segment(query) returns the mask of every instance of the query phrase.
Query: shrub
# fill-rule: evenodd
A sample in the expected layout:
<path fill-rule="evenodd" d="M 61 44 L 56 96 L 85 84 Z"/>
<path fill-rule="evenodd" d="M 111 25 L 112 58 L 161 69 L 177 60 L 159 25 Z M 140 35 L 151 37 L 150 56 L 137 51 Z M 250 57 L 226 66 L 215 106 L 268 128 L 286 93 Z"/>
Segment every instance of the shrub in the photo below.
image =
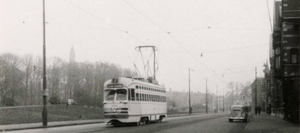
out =
<path fill-rule="evenodd" d="M 61 102 L 60 98 L 56 95 L 52 95 L 51 97 L 50 95 L 49 103 L 52 104 L 60 104 Z"/>

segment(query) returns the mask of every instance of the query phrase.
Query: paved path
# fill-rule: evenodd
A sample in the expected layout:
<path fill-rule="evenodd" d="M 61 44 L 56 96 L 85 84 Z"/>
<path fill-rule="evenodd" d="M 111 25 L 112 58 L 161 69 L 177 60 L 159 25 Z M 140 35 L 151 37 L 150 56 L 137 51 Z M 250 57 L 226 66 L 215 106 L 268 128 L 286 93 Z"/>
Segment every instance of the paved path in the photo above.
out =
<path fill-rule="evenodd" d="M 52 122 L 48 122 L 48 124 L 47 126 L 43 126 L 42 123 L 37 123 L 21 124 L 16 124 L 4 125 L 0 125 L 0 132 L 3 131 L 21 130 L 30 129 L 44 128 L 55 127 L 67 126 L 78 125 L 89 124 L 100 123 L 104 123 L 104 120 L 100 119 L 101 120 L 84 120 L 70 121 L 66 121 Z"/>
<path fill-rule="evenodd" d="M 264 114 L 258 115 L 254 115 L 248 124 L 245 128 L 243 132 L 244 133 L 300 133 L 299 130 L 299 125 L 286 121 L 280 118 L 276 117 L 266 114 L 262 113 Z"/>

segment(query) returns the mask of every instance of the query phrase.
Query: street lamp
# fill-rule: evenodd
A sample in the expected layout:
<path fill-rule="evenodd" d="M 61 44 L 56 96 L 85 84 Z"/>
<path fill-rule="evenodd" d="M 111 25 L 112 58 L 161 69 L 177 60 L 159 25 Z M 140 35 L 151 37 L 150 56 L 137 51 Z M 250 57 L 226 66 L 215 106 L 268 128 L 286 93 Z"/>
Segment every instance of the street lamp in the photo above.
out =
<path fill-rule="evenodd" d="M 208 104 L 207 93 L 208 95 L 207 90 L 207 78 L 206 80 L 206 115 L 208 112 Z"/>
<path fill-rule="evenodd" d="M 47 92 L 45 91 L 47 91 L 46 87 L 47 89 L 46 74 L 46 45 L 45 38 L 46 40 L 45 31 L 45 0 L 43 0 L 43 109 L 42 114 L 43 122 L 43 126 L 47 126 L 47 110 L 46 106 L 47 102 Z"/>
<path fill-rule="evenodd" d="M 257 69 L 255 66 L 255 116 L 257 113 Z"/>
<path fill-rule="evenodd" d="M 225 101 L 224 88 L 223 89 L 223 112 L 225 112 L 225 105 L 224 107 Z"/>
<path fill-rule="evenodd" d="M 191 69 L 189 67 L 189 114 L 190 116 L 192 112 L 191 103 L 190 89 L 190 73 Z"/>
<path fill-rule="evenodd" d="M 217 90 L 216 97 L 217 102 L 216 105 L 216 109 L 217 107 L 216 112 L 219 112 L 219 98 L 218 94 L 219 96 L 218 91 L 218 86 L 216 84 L 216 92 Z"/>

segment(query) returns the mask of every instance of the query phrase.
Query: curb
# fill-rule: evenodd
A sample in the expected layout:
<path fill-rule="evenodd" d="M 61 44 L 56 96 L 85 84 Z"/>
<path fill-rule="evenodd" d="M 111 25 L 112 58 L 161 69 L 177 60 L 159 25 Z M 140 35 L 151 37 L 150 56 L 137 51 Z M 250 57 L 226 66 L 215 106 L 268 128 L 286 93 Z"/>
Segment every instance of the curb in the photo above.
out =
<path fill-rule="evenodd" d="M 243 132 L 247 129 L 248 125 L 252 122 L 253 118 L 253 114 L 249 114 L 250 117 L 249 118 L 246 126 L 244 127 Z"/>
<path fill-rule="evenodd" d="M 98 121 L 82 122 L 78 121 L 80 122 L 74 122 L 70 121 L 70 123 L 66 123 L 62 124 L 60 123 L 49 125 L 49 124 L 48 122 L 48 126 L 44 126 L 40 125 L 41 126 L 34 126 L 34 125 L 26 127 L 20 127 L 10 128 L 4 129 L 6 128 L 1 129 L 0 127 L 0 132 L 11 131 L 24 130 L 33 129 L 50 128 L 58 127 L 71 126 L 82 125 L 93 124 L 100 123 L 104 123 L 104 120 L 100 120 Z M 176 115 L 168 115 L 168 117 L 176 117 L 189 116 L 188 114 L 182 114 L 178 115 L 174 114 Z M 190 116 L 194 115 L 208 115 L 206 114 L 199 113 L 195 113 Z M 215 113 L 208 113 L 211 114 L 209 115 L 215 114 Z M 216 114 L 223 114 L 221 113 L 216 113 Z"/>
<path fill-rule="evenodd" d="M 32 126 L 28 127 L 12 128 L 4 129 L 0 129 L 0 132 L 10 131 L 23 130 L 33 129 L 48 128 L 60 127 L 67 126 L 73 126 L 80 125 L 93 124 L 100 123 L 104 123 L 104 121 L 95 121 L 91 122 L 85 122 L 71 123 L 61 124 L 57 124 L 45 126 Z"/>

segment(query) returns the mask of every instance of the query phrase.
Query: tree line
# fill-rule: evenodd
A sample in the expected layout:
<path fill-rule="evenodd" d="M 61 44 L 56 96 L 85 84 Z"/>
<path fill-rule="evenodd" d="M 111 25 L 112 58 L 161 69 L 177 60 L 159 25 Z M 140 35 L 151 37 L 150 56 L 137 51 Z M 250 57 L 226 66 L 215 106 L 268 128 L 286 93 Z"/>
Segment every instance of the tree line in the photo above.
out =
<path fill-rule="evenodd" d="M 112 78 L 122 76 L 132 76 L 137 74 L 129 68 L 122 68 L 118 65 L 106 62 L 99 61 L 94 63 L 86 62 L 79 62 L 71 61 L 67 62 L 57 57 L 47 58 L 47 68 L 46 73 L 47 80 L 48 100 L 50 104 L 60 104 L 67 103 L 67 99 L 74 99 L 75 103 L 80 105 L 95 106 L 102 106 L 103 92 L 103 85 L 105 81 Z M 42 58 L 37 56 L 35 57 L 31 55 L 19 56 L 15 54 L 8 53 L 0 54 L 0 105 L 3 106 L 42 105 L 43 79 L 43 62 Z"/>
<path fill-rule="evenodd" d="M 225 110 L 229 110 L 232 105 L 237 104 L 245 104 L 243 103 L 237 103 L 242 99 L 241 95 L 242 91 L 244 91 L 250 88 L 251 82 L 244 83 L 234 82 L 230 82 L 229 84 L 228 82 L 226 89 L 224 88 L 220 88 L 218 92 L 219 98 L 218 97 L 219 103 L 219 110 L 223 110 L 223 105 Z M 207 99 L 206 98 L 206 93 L 196 92 L 191 92 L 191 106 L 193 109 L 193 111 L 202 110 L 206 110 L 206 99 L 207 101 L 208 107 L 208 111 L 213 111 L 217 106 L 217 95 L 208 88 Z M 188 111 L 189 94 L 188 92 L 184 92 L 172 91 L 170 90 L 167 94 L 168 100 L 167 98 L 168 104 L 168 110 L 171 112 L 181 112 Z M 224 101 L 224 106 L 223 104 Z"/>

